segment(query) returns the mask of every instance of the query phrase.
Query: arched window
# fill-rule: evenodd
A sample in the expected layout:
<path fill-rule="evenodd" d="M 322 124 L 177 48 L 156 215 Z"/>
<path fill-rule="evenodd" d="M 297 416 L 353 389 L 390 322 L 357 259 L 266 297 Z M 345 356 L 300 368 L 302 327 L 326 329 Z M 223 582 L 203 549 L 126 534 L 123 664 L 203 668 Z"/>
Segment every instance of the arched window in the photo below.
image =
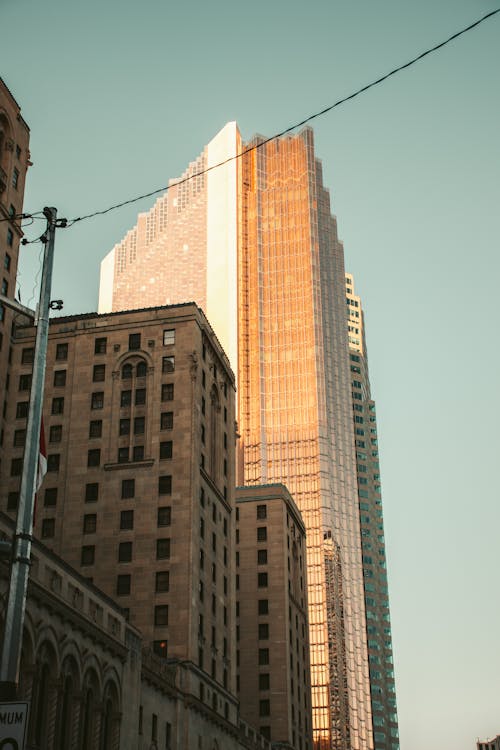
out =
<path fill-rule="evenodd" d="M 128 363 L 127 363 L 123 365 L 122 370 L 122 379 L 131 379 L 133 375 L 133 369 L 132 364 Z"/>
<path fill-rule="evenodd" d="M 136 372 L 137 377 L 145 377 L 147 373 L 147 366 L 145 361 L 141 360 L 137 365 Z"/>

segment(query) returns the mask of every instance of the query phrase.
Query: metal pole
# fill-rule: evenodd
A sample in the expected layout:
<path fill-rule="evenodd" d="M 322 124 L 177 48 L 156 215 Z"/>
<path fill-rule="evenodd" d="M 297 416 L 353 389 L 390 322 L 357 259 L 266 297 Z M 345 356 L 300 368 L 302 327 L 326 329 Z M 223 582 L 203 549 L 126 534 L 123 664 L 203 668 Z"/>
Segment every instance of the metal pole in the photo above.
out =
<path fill-rule="evenodd" d="M 0 691 L 4 699 L 14 698 L 16 693 L 21 652 L 27 588 L 30 561 L 34 506 L 39 456 L 40 434 L 45 374 L 51 288 L 57 209 L 53 208 L 43 208 L 47 221 L 46 237 L 38 313 L 35 350 L 25 448 L 15 535 L 12 546 L 13 553 L 12 558 L 10 583 L 0 670 Z"/>

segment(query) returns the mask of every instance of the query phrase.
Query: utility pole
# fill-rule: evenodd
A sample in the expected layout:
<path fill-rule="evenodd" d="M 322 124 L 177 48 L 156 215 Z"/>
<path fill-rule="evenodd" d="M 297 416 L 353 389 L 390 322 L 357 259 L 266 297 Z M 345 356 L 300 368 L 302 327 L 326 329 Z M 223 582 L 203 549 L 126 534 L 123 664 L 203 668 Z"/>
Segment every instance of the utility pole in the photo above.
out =
<path fill-rule="evenodd" d="M 24 457 L 15 534 L 12 543 L 11 573 L 0 669 L 0 698 L 11 700 L 16 698 L 18 675 L 21 653 L 32 538 L 34 501 L 36 489 L 40 444 L 40 433 L 45 376 L 47 343 L 48 338 L 51 285 L 54 254 L 55 232 L 57 224 L 57 209 L 45 207 L 43 212 L 47 220 L 47 225 L 43 240 L 45 245 L 39 303 L 35 323 L 37 327 L 31 390 Z"/>

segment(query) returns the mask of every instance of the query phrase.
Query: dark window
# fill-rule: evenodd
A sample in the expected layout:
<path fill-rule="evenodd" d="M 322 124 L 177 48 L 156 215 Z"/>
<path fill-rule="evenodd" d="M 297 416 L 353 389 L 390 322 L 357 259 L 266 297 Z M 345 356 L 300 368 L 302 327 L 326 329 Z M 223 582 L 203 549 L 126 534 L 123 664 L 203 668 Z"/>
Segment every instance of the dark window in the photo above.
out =
<path fill-rule="evenodd" d="M 165 373 L 173 372 L 175 369 L 175 357 L 173 356 L 164 356 L 162 359 L 162 372 Z"/>
<path fill-rule="evenodd" d="M 15 430 L 13 443 L 14 447 L 23 447 L 25 444 L 26 436 L 26 432 L 25 428 L 20 430 Z"/>
<path fill-rule="evenodd" d="M 172 495 L 172 477 L 168 475 L 164 476 L 159 476 L 158 491 L 160 495 Z"/>
<path fill-rule="evenodd" d="M 156 559 L 170 559 L 170 538 L 164 538 L 162 539 L 157 539 L 156 550 Z"/>
<path fill-rule="evenodd" d="M 68 352 L 68 344 L 66 343 L 61 343 L 56 345 L 56 360 L 61 361 L 65 361 L 67 360 Z"/>
<path fill-rule="evenodd" d="M 120 542 L 118 550 L 118 562 L 130 562 L 132 559 L 132 542 Z"/>
<path fill-rule="evenodd" d="M 173 429 L 173 412 L 162 412 L 161 415 L 161 422 L 160 426 L 162 430 L 168 430 Z"/>
<path fill-rule="evenodd" d="M 11 248 L 13 245 L 14 235 L 11 229 L 9 227 L 7 230 L 7 243 Z M 4 266 L 8 271 L 10 267 L 10 257 L 6 255 L 6 258 L 9 257 L 9 262 L 8 266 L 4 261 Z"/>
<path fill-rule="evenodd" d="M 259 715 L 262 716 L 269 716 L 270 714 L 270 701 L 267 699 L 263 700 L 259 700 Z"/>
<path fill-rule="evenodd" d="M 161 401 L 170 401 L 174 399 L 174 383 L 168 383 L 166 384 L 162 384 L 161 397 Z"/>
<path fill-rule="evenodd" d="M 154 622 L 155 626 L 168 626 L 168 605 L 156 605 L 154 611 Z"/>
<path fill-rule="evenodd" d="M 131 379 L 133 375 L 133 368 L 132 364 L 128 363 L 127 363 L 123 365 L 121 375 L 122 379 Z"/>
<path fill-rule="evenodd" d="M 261 648 L 263 649 L 259 649 L 258 656 L 258 661 L 259 665 L 265 665 L 269 664 L 269 649 L 265 648 Z"/>
<path fill-rule="evenodd" d="M 144 446 L 134 446 L 133 449 L 133 461 L 142 461 L 144 458 Z"/>
<path fill-rule="evenodd" d="M 135 392 L 135 404 L 138 405 L 144 405 L 146 402 L 146 389 L 141 388 L 137 388 Z"/>
<path fill-rule="evenodd" d="M 128 574 L 121 574 L 117 576 L 116 595 L 129 595 L 131 590 L 131 576 Z"/>
<path fill-rule="evenodd" d="M 87 483 L 85 489 L 85 502 L 95 502 L 98 500 L 99 490 L 99 483 Z"/>
<path fill-rule="evenodd" d="M 12 186 L 17 190 L 18 188 L 20 172 L 17 168 L 13 168 L 12 179 Z"/>
<path fill-rule="evenodd" d="M 172 458 L 172 448 L 173 444 L 172 441 L 167 441 L 165 442 L 161 442 L 160 445 L 160 459 L 168 459 Z"/>
<path fill-rule="evenodd" d="M 160 571 L 156 573 L 156 592 L 158 593 L 169 592 L 169 571 Z"/>
<path fill-rule="evenodd" d="M 134 498 L 135 494 L 135 479 L 126 479 L 122 480 L 121 495 L 122 499 Z"/>
<path fill-rule="evenodd" d="M 94 420 L 89 423 L 89 438 L 100 438 L 102 435 L 102 420 Z"/>
<path fill-rule="evenodd" d="M 265 505 L 257 505 L 256 514 L 257 512 L 257 519 L 265 519 L 267 516 L 267 506 Z"/>
<path fill-rule="evenodd" d="M 140 361 L 137 365 L 136 370 L 136 374 L 138 378 L 141 377 L 145 377 L 147 374 L 147 367 L 146 362 L 142 361 Z"/>
<path fill-rule="evenodd" d="M 58 387 L 62 387 L 65 386 L 66 382 L 66 370 L 56 370 L 54 373 L 54 378 L 53 382 L 54 386 Z"/>
<path fill-rule="evenodd" d="M 141 345 L 141 334 L 139 333 L 135 333 L 133 334 L 129 334 L 129 350 L 136 350 L 140 349 Z"/>
<path fill-rule="evenodd" d="M 262 573 L 258 573 L 258 586 L 261 587 L 267 587 L 268 585 L 268 574 L 265 572 L 260 572 Z"/>
<path fill-rule="evenodd" d="M 85 514 L 83 520 L 83 534 L 92 533 L 96 532 L 97 519 L 97 515 L 93 513 L 94 514 Z"/>
<path fill-rule="evenodd" d="M 16 418 L 25 418 L 28 416 L 29 408 L 29 402 L 25 401 L 27 402 L 18 402 L 16 406 Z"/>
<path fill-rule="evenodd" d="M 95 345 L 94 350 L 95 354 L 104 354 L 106 353 L 107 345 L 107 338 L 103 337 L 101 338 L 96 338 L 95 341 Z"/>
<path fill-rule="evenodd" d="M 125 510 L 120 512 L 120 530 L 129 530 L 133 529 L 134 523 L 134 510 Z"/>
<path fill-rule="evenodd" d="M 267 527 L 257 527 L 257 541 L 267 541 Z"/>
<path fill-rule="evenodd" d="M 15 491 L 8 492 L 7 505 L 7 511 L 12 511 L 17 510 L 19 499 L 19 492 Z"/>
<path fill-rule="evenodd" d="M 47 471 L 54 472 L 59 471 L 60 461 L 60 454 L 49 454 L 47 457 Z"/>
<path fill-rule="evenodd" d="M 95 560 L 95 545 L 86 545 L 81 548 L 81 566 L 89 565 L 93 565 Z"/>
<path fill-rule="evenodd" d="M 51 518 L 42 520 L 42 527 L 41 534 L 42 538 L 50 538 L 54 537 L 55 533 L 55 519 Z"/>
<path fill-rule="evenodd" d="M 269 610 L 268 601 L 267 599 L 261 599 L 259 600 L 258 601 L 258 614 L 260 615 L 264 615 L 268 614 Z"/>
<path fill-rule="evenodd" d="M 62 425 L 53 425 L 50 427 L 49 438 L 49 443 L 57 443 L 61 442 L 62 438 Z"/>
<path fill-rule="evenodd" d="M 57 502 L 57 498 L 58 488 L 46 488 L 44 495 L 44 507 L 50 507 L 55 506 Z"/>
<path fill-rule="evenodd" d="M 259 549 L 257 553 L 257 562 L 259 565 L 262 564 L 267 564 L 267 549 Z"/>
<path fill-rule="evenodd" d="M 31 386 L 32 376 L 31 374 L 24 374 L 19 376 L 19 391 L 25 391 L 29 390 Z"/>
<path fill-rule="evenodd" d="M 22 350 L 21 359 L 21 363 L 24 364 L 32 364 L 34 360 L 34 348 L 26 348 Z"/>
<path fill-rule="evenodd" d="M 91 396 L 91 408 L 94 409 L 102 409 L 104 405 L 104 393 L 102 392 L 94 392 Z"/>
<path fill-rule="evenodd" d="M 134 420 L 134 434 L 136 435 L 140 434 L 144 434 L 145 430 L 145 417 L 141 416 L 142 417 L 135 417 Z"/>
<path fill-rule="evenodd" d="M 264 640 L 269 638 L 269 625 L 265 623 L 263 623 L 258 625 L 258 636 L 259 640 Z"/>
<path fill-rule="evenodd" d="M 119 435 L 129 435 L 130 433 L 130 419 L 128 418 L 123 418 L 125 419 L 120 419 L 119 426 Z"/>
<path fill-rule="evenodd" d="M 270 688 L 270 677 L 269 673 L 261 673 L 263 674 L 259 674 L 259 690 L 269 690 Z"/>
<path fill-rule="evenodd" d="M 121 392 L 121 398 L 120 403 L 121 407 L 127 407 L 131 405 L 132 399 L 132 394 L 131 390 L 125 390 Z"/>
<path fill-rule="evenodd" d="M 163 331 L 163 344 L 166 345 L 171 345 L 175 344 L 175 329 L 169 329 Z"/>
<path fill-rule="evenodd" d="M 57 397 L 52 399 L 52 408 L 51 413 L 54 415 L 59 414 L 63 414 L 64 410 L 64 397 Z"/>
<path fill-rule="evenodd" d="M 158 527 L 167 526 L 171 524 L 171 506 L 163 506 L 158 508 L 157 513 L 157 523 Z"/>
<path fill-rule="evenodd" d="M 100 382 L 105 380 L 105 365 L 103 364 L 98 364 L 93 366 L 93 381 L 96 382 Z"/>
<path fill-rule="evenodd" d="M 100 449 L 92 449 L 88 451 L 88 456 L 87 467 L 95 467 L 100 465 L 100 453 L 101 453 Z"/>
<path fill-rule="evenodd" d="M 127 447 L 123 447 L 118 449 L 118 463 L 127 463 L 129 460 L 129 448 Z"/>

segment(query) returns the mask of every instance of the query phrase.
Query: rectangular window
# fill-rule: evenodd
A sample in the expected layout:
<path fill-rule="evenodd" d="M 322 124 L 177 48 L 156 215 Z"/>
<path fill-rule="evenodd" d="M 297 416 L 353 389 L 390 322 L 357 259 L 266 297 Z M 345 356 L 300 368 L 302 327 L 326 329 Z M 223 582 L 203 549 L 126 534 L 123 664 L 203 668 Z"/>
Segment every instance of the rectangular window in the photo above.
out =
<path fill-rule="evenodd" d="M 103 408 L 104 404 L 104 392 L 93 392 L 91 395 L 91 409 L 95 410 Z"/>
<path fill-rule="evenodd" d="M 140 349 L 141 345 L 141 334 L 139 333 L 135 333 L 133 334 L 129 334 L 129 350 L 136 350 Z"/>
<path fill-rule="evenodd" d="M 90 514 L 85 514 L 83 520 L 83 533 L 85 534 L 92 533 L 96 533 L 97 515 L 94 513 Z"/>
<path fill-rule="evenodd" d="M 125 510 L 120 512 L 120 530 L 132 530 L 134 526 L 134 510 Z"/>
<path fill-rule="evenodd" d="M 267 527 L 257 527 L 257 540 L 258 542 L 267 541 Z"/>
<path fill-rule="evenodd" d="M 19 499 L 19 492 L 15 491 L 8 492 L 7 505 L 7 511 L 13 511 L 17 510 Z"/>
<path fill-rule="evenodd" d="M 119 426 L 119 435 L 123 436 L 124 435 L 129 435 L 130 433 L 130 419 L 128 418 L 123 418 L 125 419 L 120 419 Z"/>
<path fill-rule="evenodd" d="M 26 435 L 26 431 L 27 430 L 24 429 L 20 430 L 15 430 L 13 443 L 14 447 L 22 447 L 25 445 Z"/>
<path fill-rule="evenodd" d="M 161 417 L 160 428 L 163 430 L 169 430 L 173 429 L 173 412 L 162 412 Z"/>
<path fill-rule="evenodd" d="M 30 402 L 27 401 L 23 402 L 18 402 L 16 406 L 16 418 L 25 418 L 28 416 L 29 408 L 29 403 Z"/>
<path fill-rule="evenodd" d="M 13 247 L 14 236 L 13 232 L 9 227 L 7 230 L 7 243 L 9 247 Z M 6 258 L 9 257 L 9 263 L 4 262 L 4 266 L 8 271 L 10 268 L 10 256 L 6 256 Z"/>
<path fill-rule="evenodd" d="M 102 435 L 102 420 L 94 420 L 89 423 L 89 438 L 100 438 Z"/>
<path fill-rule="evenodd" d="M 54 376 L 53 383 L 55 387 L 64 387 L 66 384 L 66 370 L 57 370 L 54 372 Z"/>
<path fill-rule="evenodd" d="M 50 427 L 49 438 L 49 443 L 57 443 L 61 442 L 62 438 L 62 425 L 53 425 Z"/>
<path fill-rule="evenodd" d="M 81 566 L 93 565 L 95 560 L 95 545 L 86 545 L 81 548 Z"/>
<path fill-rule="evenodd" d="M 158 508 L 157 515 L 157 527 L 168 526 L 171 524 L 171 506 L 163 506 Z"/>
<path fill-rule="evenodd" d="M 129 595 L 131 591 L 131 574 L 121 574 L 117 576 L 116 594 L 120 596 L 123 595 Z"/>
<path fill-rule="evenodd" d="M 259 665 L 265 665 L 269 664 L 269 649 L 267 648 L 261 648 L 263 649 L 259 649 L 258 656 L 258 661 Z"/>
<path fill-rule="evenodd" d="M 174 372 L 175 368 L 175 357 L 173 356 L 164 356 L 162 359 L 162 371 L 163 373 L 167 373 Z"/>
<path fill-rule="evenodd" d="M 95 502 L 98 500 L 99 490 L 99 483 L 87 483 L 85 490 L 85 502 Z"/>
<path fill-rule="evenodd" d="M 64 410 L 64 397 L 57 397 L 52 399 L 52 406 L 51 413 L 54 415 L 58 415 L 63 414 Z"/>
<path fill-rule="evenodd" d="M 93 366 L 93 382 L 101 382 L 105 380 L 105 365 L 103 364 L 98 364 Z"/>
<path fill-rule="evenodd" d="M 121 499 L 127 499 L 135 497 L 135 479 L 126 479 L 122 480 L 121 493 Z"/>
<path fill-rule="evenodd" d="M 17 168 L 13 168 L 12 179 L 12 187 L 17 190 L 18 189 L 20 172 Z"/>
<path fill-rule="evenodd" d="M 44 495 L 44 507 L 52 507 L 56 505 L 57 501 L 57 492 L 58 492 L 57 488 L 46 488 Z"/>
<path fill-rule="evenodd" d="M 157 571 L 156 574 L 156 585 L 155 589 L 156 593 L 164 593 L 169 591 L 169 571 Z"/>
<path fill-rule="evenodd" d="M 257 561 L 258 565 L 267 564 L 267 549 L 259 549 L 257 552 Z"/>
<path fill-rule="evenodd" d="M 56 347 L 56 360 L 59 361 L 66 361 L 68 356 L 68 343 L 59 343 Z"/>
<path fill-rule="evenodd" d="M 259 700 L 259 716 L 269 716 L 270 714 L 270 701 L 267 699 L 263 700 Z"/>
<path fill-rule="evenodd" d="M 135 417 L 134 420 L 134 433 L 135 435 L 144 434 L 145 430 L 145 417 L 141 416 L 142 417 Z"/>
<path fill-rule="evenodd" d="M 170 559 L 170 538 L 163 538 L 161 539 L 157 539 L 156 550 L 156 559 Z"/>
<path fill-rule="evenodd" d="M 52 472 L 58 472 L 60 465 L 60 454 L 49 454 L 47 457 L 47 471 Z"/>
<path fill-rule="evenodd" d="M 121 396 L 120 403 L 121 407 L 127 407 L 131 405 L 132 399 L 132 394 L 131 390 L 125 390 L 121 392 Z"/>
<path fill-rule="evenodd" d="M 144 405 L 146 402 L 146 389 L 142 388 L 137 388 L 135 392 L 135 405 Z"/>
<path fill-rule="evenodd" d="M 88 455 L 87 466 L 90 467 L 96 467 L 100 465 L 100 453 L 101 453 L 100 449 L 92 449 L 88 451 Z"/>
<path fill-rule="evenodd" d="M 258 602 L 258 614 L 261 615 L 267 615 L 269 611 L 268 599 L 259 599 Z"/>
<path fill-rule="evenodd" d="M 270 677 L 269 673 L 261 673 L 263 674 L 259 674 L 259 690 L 269 690 L 270 688 Z"/>
<path fill-rule="evenodd" d="M 165 476 L 160 476 L 158 483 L 158 491 L 160 495 L 172 495 L 172 477 L 167 475 Z"/>
<path fill-rule="evenodd" d="M 161 393 L 161 401 L 172 401 L 174 398 L 174 383 L 168 383 L 166 384 L 162 384 Z"/>
<path fill-rule="evenodd" d="M 175 343 L 175 329 L 169 329 L 163 331 L 163 344 L 166 345 L 174 345 Z"/>
<path fill-rule="evenodd" d="M 96 338 L 95 340 L 94 353 L 97 354 L 105 354 L 107 349 L 107 339 L 106 337 L 102 337 L 100 338 Z"/>
<path fill-rule="evenodd" d="M 257 505 L 256 511 L 257 519 L 266 519 L 267 515 L 267 506 L 265 505 Z"/>
<path fill-rule="evenodd" d="M 260 623 L 258 626 L 258 636 L 259 640 L 265 640 L 269 639 L 269 625 L 266 623 Z"/>
<path fill-rule="evenodd" d="M 19 391 L 26 391 L 30 390 L 31 386 L 32 376 L 31 374 L 24 374 L 19 376 Z"/>
<path fill-rule="evenodd" d="M 42 538 L 53 538 L 55 534 L 55 519 L 51 518 L 47 518 L 42 521 L 42 527 L 41 534 Z"/>
<path fill-rule="evenodd" d="M 258 573 L 258 587 L 262 588 L 263 587 L 267 587 L 268 585 L 268 576 L 267 572 L 260 572 L 262 573 Z"/>
<path fill-rule="evenodd" d="M 25 348 L 22 350 L 21 359 L 21 363 L 24 364 L 32 364 L 34 360 L 34 348 L 29 347 L 31 348 Z"/>
<path fill-rule="evenodd" d="M 132 542 L 120 542 L 118 549 L 118 562 L 132 562 Z"/>
<path fill-rule="evenodd" d="M 168 626 L 168 605 L 156 605 L 154 611 L 154 626 Z"/>
<path fill-rule="evenodd" d="M 171 459 L 172 457 L 173 445 L 172 441 L 166 441 L 160 443 L 160 459 Z"/>
<path fill-rule="evenodd" d="M 122 447 L 118 449 L 118 463 L 128 463 L 129 461 L 129 448 L 127 447 Z"/>
<path fill-rule="evenodd" d="M 133 449 L 133 461 L 135 462 L 144 460 L 144 446 L 134 446 Z"/>

